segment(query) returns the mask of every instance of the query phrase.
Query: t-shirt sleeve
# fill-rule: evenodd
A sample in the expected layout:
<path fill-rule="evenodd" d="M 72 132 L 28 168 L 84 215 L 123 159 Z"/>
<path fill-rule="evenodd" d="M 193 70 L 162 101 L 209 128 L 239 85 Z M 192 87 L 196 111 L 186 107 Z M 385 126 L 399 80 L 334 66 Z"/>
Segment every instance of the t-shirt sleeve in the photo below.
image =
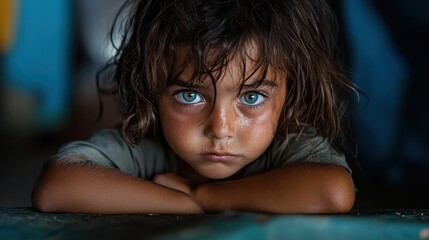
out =
<path fill-rule="evenodd" d="M 351 170 L 346 161 L 345 155 L 336 150 L 328 141 L 328 140 L 319 135 L 317 135 L 315 130 L 311 128 L 307 128 L 302 132 L 290 133 L 285 141 L 278 143 L 273 152 L 272 158 L 273 164 L 277 167 L 299 162 L 318 163 L 335 164 L 343 167 L 351 173 Z"/>
<path fill-rule="evenodd" d="M 131 175 L 145 179 L 151 179 L 155 174 L 164 172 L 171 171 L 171 167 L 167 159 L 169 154 L 163 145 L 152 139 L 143 139 L 138 146 L 132 147 L 127 144 L 116 129 L 106 129 L 92 135 L 87 141 L 76 141 L 68 143 L 60 147 L 57 156 L 77 155 L 83 159 L 91 162 L 99 166 L 110 168 L 114 168 Z"/>
<path fill-rule="evenodd" d="M 282 167 L 289 164 L 306 162 L 307 163 L 318 163 L 335 164 L 345 168 L 351 173 L 352 172 L 346 161 L 345 156 L 329 144 L 328 141 L 321 136 L 317 134 L 316 130 L 310 127 L 306 127 L 303 132 L 290 132 L 284 141 L 275 140 L 263 155 L 242 169 L 236 175 L 231 178 L 234 179 L 250 176 Z"/>

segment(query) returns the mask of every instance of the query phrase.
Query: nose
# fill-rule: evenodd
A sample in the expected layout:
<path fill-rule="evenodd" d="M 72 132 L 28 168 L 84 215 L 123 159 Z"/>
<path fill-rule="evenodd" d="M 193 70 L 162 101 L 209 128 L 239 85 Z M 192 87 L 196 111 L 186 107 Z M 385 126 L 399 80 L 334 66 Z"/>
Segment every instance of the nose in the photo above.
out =
<path fill-rule="evenodd" d="M 221 106 L 217 106 L 215 105 L 212 110 L 207 120 L 204 134 L 208 137 L 212 139 L 229 139 L 233 137 L 235 133 L 237 115 L 233 107 Z"/>

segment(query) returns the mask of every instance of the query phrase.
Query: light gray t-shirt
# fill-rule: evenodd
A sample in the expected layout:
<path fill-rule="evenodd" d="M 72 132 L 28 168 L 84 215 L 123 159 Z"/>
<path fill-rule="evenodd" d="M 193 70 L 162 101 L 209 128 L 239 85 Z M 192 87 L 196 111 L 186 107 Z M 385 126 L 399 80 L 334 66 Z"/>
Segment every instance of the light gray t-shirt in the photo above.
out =
<path fill-rule="evenodd" d="M 178 158 L 172 151 L 163 139 L 144 138 L 137 147 L 130 147 L 123 139 L 117 129 L 106 129 L 92 135 L 87 141 L 75 141 L 64 145 L 59 149 L 58 156 L 71 155 L 77 155 L 82 158 L 103 167 L 114 168 L 131 175 L 145 179 L 150 179 L 157 174 L 161 173 L 170 172 L 177 173 L 177 164 Z M 344 155 L 335 150 L 325 139 L 315 133 L 314 129 L 310 128 L 305 128 L 303 132 L 289 133 L 287 138 L 281 142 L 273 142 L 269 148 L 257 159 L 240 170 L 233 178 L 239 177 L 239 178 L 253 175 L 281 167 L 288 164 L 300 162 L 336 164 L 345 168 L 351 172 Z"/>

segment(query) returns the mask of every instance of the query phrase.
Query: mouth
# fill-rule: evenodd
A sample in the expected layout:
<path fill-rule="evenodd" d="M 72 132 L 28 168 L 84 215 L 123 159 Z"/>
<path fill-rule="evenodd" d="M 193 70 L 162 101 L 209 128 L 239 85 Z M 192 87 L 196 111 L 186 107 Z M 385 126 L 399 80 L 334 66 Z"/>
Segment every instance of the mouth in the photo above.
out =
<path fill-rule="evenodd" d="M 210 152 L 202 154 L 202 158 L 206 161 L 213 162 L 231 162 L 237 160 L 240 156 L 238 155 L 226 152 Z"/>

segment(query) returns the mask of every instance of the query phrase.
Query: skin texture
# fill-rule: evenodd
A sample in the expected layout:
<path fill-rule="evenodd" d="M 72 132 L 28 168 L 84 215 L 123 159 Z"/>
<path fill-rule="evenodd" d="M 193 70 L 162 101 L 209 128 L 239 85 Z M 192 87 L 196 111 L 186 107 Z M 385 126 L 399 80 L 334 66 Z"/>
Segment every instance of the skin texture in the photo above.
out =
<path fill-rule="evenodd" d="M 193 200 L 186 193 L 169 188 L 125 174 L 114 169 L 103 168 L 86 163 L 85 160 L 80 160 L 73 157 L 69 157 L 50 162 L 44 168 L 33 190 L 32 197 L 33 206 L 43 212 L 99 213 L 111 214 L 128 213 L 149 213 L 172 214 L 199 214 L 204 213 L 202 207 Z"/>
<path fill-rule="evenodd" d="M 222 180 L 231 176 L 256 159 L 265 151 L 273 140 L 286 94 L 286 75 L 269 68 L 264 82 L 257 87 L 256 84 L 263 74 L 259 69 L 251 75 L 255 67 L 255 60 L 258 54 L 250 44 L 247 50 L 246 77 L 249 77 L 241 91 L 239 87 L 243 79 L 240 61 L 233 58 L 216 84 L 216 95 L 211 81 L 205 78 L 190 85 L 190 69 L 185 69 L 177 81 L 169 85 L 158 101 L 159 114 L 164 135 L 171 148 L 182 159 L 179 163 L 179 174 L 167 173 L 159 174 L 150 181 L 137 178 L 116 170 L 103 168 L 92 165 L 76 157 L 64 157 L 51 162 L 45 166 L 33 190 L 32 199 L 34 207 L 45 212 L 125 213 L 145 213 L 200 214 L 206 212 L 220 212 L 229 210 L 277 213 L 338 213 L 350 211 L 354 202 L 354 186 L 351 176 L 344 168 L 329 164 L 315 164 L 303 163 L 293 164 L 254 176 L 226 182 Z"/>
<path fill-rule="evenodd" d="M 164 135 L 172 150 L 202 178 L 219 179 L 230 177 L 242 168 L 256 159 L 268 148 L 274 138 L 277 125 L 286 95 L 285 74 L 276 74 L 270 66 L 264 81 L 257 87 L 258 82 L 263 76 L 262 67 L 255 72 L 257 62 L 251 60 L 257 58 L 258 52 L 250 44 L 246 66 L 247 71 L 245 78 L 249 77 L 240 93 L 240 85 L 243 79 L 240 58 L 233 58 L 222 76 L 216 83 L 216 97 L 210 78 L 204 78 L 202 82 L 196 82 L 193 86 L 189 87 L 192 68 L 188 67 L 179 77 L 180 81 L 169 85 L 159 101 L 159 114 Z M 192 101 L 185 101 L 184 96 L 190 98 L 185 94 L 192 94 Z M 183 54 L 179 56 L 179 61 L 184 58 Z"/>
<path fill-rule="evenodd" d="M 299 163 L 254 176 L 233 181 L 202 184 L 192 188 L 186 180 L 172 173 L 160 174 L 156 177 L 156 183 L 163 185 L 169 188 L 178 190 L 190 195 L 207 212 L 238 211 L 264 212 L 275 213 L 340 213 L 347 212 L 353 207 L 355 195 L 353 181 L 346 169 L 335 165 L 327 164 Z"/>

